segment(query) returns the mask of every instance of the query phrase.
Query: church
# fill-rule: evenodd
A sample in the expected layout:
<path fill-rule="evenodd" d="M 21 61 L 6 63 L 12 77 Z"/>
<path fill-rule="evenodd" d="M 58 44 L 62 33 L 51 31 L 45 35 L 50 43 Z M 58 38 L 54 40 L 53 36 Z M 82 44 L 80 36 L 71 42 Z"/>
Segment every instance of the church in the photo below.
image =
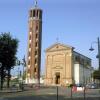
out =
<path fill-rule="evenodd" d="M 91 81 L 91 74 L 92 70 L 91 63 L 91 59 L 75 51 L 74 52 L 74 47 L 67 45 L 59 43 L 55 43 L 55 44 L 46 49 L 45 71 L 45 79 L 44 84 L 47 85 L 54 85 L 67 86 L 71 84 L 80 84 L 87 83 Z"/>
<path fill-rule="evenodd" d="M 53 45 L 46 49 L 46 53 L 45 70 L 45 75 L 44 84 L 47 85 L 61 85 L 65 86 L 71 84 L 83 84 L 84 82 L 86 83 L 90 81 L 91 81 L 91 59 L 79 53 L 74 51 L 74 47 L 59 43 L 57 43 Z M 29 26 L 28 33 L 28 42 L 27 57 L 26 78 L 26 82 L 27 84 L 31 84 L 35 83 L 36 84 L 40 84 L 41 60 L 41 54 L 42 36 L 42 9 L 40 9 L 37 5 L 37 1 L 35 0 L 35 5 L 29 11 L 29 17 L 28 22 Z"/>

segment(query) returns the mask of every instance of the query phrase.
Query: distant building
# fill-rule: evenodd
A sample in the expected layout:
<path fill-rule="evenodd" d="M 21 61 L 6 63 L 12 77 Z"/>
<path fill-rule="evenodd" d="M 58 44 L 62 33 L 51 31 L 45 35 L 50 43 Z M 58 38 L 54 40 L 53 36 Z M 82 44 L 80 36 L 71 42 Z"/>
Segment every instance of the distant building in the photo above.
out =
<path fill-rule="evenodd" d="M 75 52 L 73 47 L 66 45 L 58 43 L 55 44 L 50 47 L 46 49 L 46 60 L 45 69 L 46 67 L 45 72 L 45 79 L 44 81 L 45 85 L 61 85 L 65 86 L 71 84 L 83 84 L 84 82 L 86 83 L 91 81 L 91 72 L 92 74 L 91 68 L 92 70 L 91 63 L 91 59 L 77 52 Z"/>
<path fill-rule="evenodd" d="M 18 79 L 18 76 L 11 76 L 11 80 Z"/>
<path fill-rule="evenodd" d="M 28 41 L 28 47 L 27 58 L 27 62 L 26 77 L 26 83 L 39 83 L 40 81 L 40 74 L 41 58 L 41 48 L 42 32 L 42 11 L 39 7 L 38 9 L 37 3 L 35 0 L 35 5 L 34 7 L 30 9 L 29 14 L 29 26 Z"/>

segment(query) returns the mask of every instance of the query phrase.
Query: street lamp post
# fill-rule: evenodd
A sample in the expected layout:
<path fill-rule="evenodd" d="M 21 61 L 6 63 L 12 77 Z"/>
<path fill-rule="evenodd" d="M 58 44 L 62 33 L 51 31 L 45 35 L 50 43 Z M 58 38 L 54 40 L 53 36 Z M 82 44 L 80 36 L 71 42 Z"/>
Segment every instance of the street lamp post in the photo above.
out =
<path fill-rule="evenodd" d="M 22 87 L 21 85 L 23 91 L 24 89 L 23 83 L 24 79 L 24 68 L 26 65 L 26 64 L 25 55 L 23 59 L 21 60 L 23 61 L 18 61 L 20 66 L 21 64 L 23 67 L 22 72 L 23 70 L 22 79 Z"/>
<path fill-rule="evenodd" d="M 93 43 L 97 43 L 98 45 L 98 54 L 97 55 L 98 61 L 99 67 L 98 65 L 100 71 L 100 41 L 98 36 L 97 41 L 98 42 L 92 42 L 91 44 L 91 48 L 88 50 L 93 51 L 94 49 L 92 46 Z"/>
<path fill-rule="evenodd" d="M 84 94 L 84 100 L 85 100 L 86 97 L 85 92 L 85 68 L 84 67 L 86 66 L 83 66 L 83 80 L 84 92 L 83 90 Z"/>
<path fill-rule="evenodd" d="M 2 63 L 0 61 L 0 69 L 2 67 Z"/>
<path fill-rule="evenodd" d="M 0 69 L 2 67 L 2 63 L 0 61 Z M 0 78 L 0 87 L 1 85 L 1 76 Z"/>
<path fill-rule="evenodd" d="M 25 80 L 24 79 L 24 68 L 26 65 L 25 55 L 23 59 L 22 58 L 23 63 L 22 61 L 23 69 L 23 75 L 22 80 Z M 23 82 L 24 81 L 22 81 L 22 82 Z"/>
<path fill-rule="evenodd" d="M 99 36 L 98 39 L 98 53 L 99 65 L 99 71 L 100 69 L 100 45 Z"/>
<path fill-rule="evenodd" d="M 18 74 L 18 83 L 19 85 L 20 75 L 20 68 L 18 66 L 18 72 L 17 70 Z"/>

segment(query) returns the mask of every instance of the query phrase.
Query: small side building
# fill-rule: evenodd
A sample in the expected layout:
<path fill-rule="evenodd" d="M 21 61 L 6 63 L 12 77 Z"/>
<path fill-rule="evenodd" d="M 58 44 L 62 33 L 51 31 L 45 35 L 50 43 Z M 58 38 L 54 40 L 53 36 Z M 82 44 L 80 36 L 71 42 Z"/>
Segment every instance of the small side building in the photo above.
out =
<path fill-rule="evenodd" d="M 59 43 L 57 43 L 53 45 L 46 49 L 46 58 L 45 63 L 46 61 L 45 68 L 45 77 L 44 84 L 47 85 L 60 85 L 65 86 L 71 84 L 83 84 L 83 82 L 90 82 L 91 80 L 91 59 L 79 53 L 74 51 L 74 47 L 73 47 Z"/>

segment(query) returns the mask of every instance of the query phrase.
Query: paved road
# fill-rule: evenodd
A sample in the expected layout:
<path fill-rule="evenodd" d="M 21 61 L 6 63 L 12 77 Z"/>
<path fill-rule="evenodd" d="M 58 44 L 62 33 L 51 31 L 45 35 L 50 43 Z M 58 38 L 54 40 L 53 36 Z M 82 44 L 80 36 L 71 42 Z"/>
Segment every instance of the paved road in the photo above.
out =
<path fill-rule="evenodd" d="M 12 92 L 6 93 L 8 92 L 3 93 L 5 92 L 0 92 L 0 100 L 23 100 L 21 99 L 28 100 L 57 100 L 57 95 L 56 97 L 57 93 L 57 87 L 41 87 L 40 89 L 34 88 L 32 88 L 28 91 L 19 92 L 21 91 L 16 92 L 18 91 L 15 92 L 15 91 L 11 93 Z M 71 89 L 69 88 L 63 87 L 59 87 L 58 89 L 58 93 L 59 97 L 58 100 L 71 100 L 67 98 L 71 98 Z M 96 89 L 89 89 L 91 90 L 86 90 L 86 100 L 100 100 L 100 90 Z M 83 100 L 83 92 L 73 92 L 72 95 L 72 97 L 77 99 L 72 99 L 75 100 L 79 100 L 78 98 L 80 98 L 81 96 L 81 100 Z M 88 97 L 92 97 L 93 98 L 88 98 Z"/>

